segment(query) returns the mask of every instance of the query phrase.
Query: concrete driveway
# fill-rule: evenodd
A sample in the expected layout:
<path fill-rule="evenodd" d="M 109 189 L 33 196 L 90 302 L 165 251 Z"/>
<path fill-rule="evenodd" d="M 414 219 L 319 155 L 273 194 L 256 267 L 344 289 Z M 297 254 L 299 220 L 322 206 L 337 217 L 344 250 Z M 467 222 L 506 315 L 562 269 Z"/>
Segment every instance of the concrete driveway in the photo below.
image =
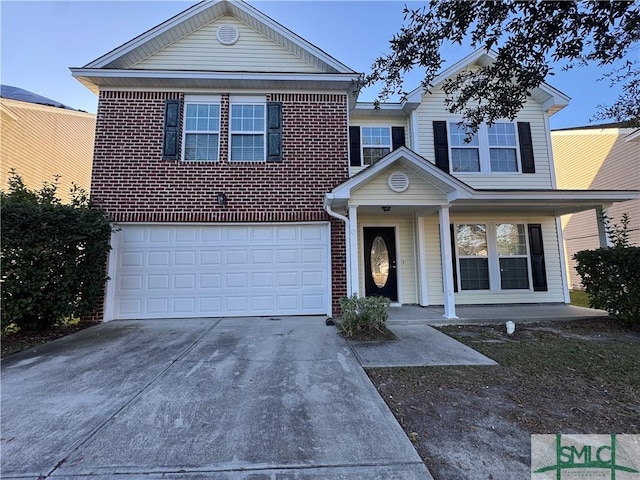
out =
<path fill-rule="evenodd" d="M 2 478 L 111 478 L 248 480 L 349 479 L 432 479 L 415 450 L 343 340 L 317 316 L 279 319 L 260 318 L 118 321 L 93 327 L 38 348 L 8 357 L 2 363 L 2 471 Z"/>

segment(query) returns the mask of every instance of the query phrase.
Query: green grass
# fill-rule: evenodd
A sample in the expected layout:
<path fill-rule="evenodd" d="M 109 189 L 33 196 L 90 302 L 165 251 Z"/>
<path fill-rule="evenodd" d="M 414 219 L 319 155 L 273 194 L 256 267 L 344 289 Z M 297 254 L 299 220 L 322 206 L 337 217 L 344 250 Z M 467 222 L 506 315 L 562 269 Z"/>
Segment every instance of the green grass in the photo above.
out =
<path fill-rule="evenodd" d="M 570 290 L 570 303 L 573 305 L 583 307 L 590 308 L 589 301 L 589 295 L 585 291 L 579 290 Z"/>

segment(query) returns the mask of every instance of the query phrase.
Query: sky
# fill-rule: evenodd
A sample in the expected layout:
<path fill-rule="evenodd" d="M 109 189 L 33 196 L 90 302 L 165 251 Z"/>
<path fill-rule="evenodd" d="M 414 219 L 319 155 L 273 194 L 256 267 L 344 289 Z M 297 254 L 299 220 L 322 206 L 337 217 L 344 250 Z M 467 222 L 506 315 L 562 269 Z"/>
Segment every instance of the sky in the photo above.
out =
<path fill-rule="evenodd" d="M 135 1 L 58 1 L 0 0 L 0 83 L 22 88 L 81 110 L 96 113 L 97 97 L 70 75 L 69 67 L 81 67 L 197 3 L 193 1 L 161 1 L 157 0 Z M 250 0 L 250 4 L 311 43 L 358 72 L 369 73 L 371 65 L 377 56 L 388 52 L 389 39 L 403 26 L 403 1 L 272 1 Z M 619 93 L 619 88 L 611 88 L 606 81 L 597 81 L 606 71 L 593 66 L 564 71 L 555 65 L 555 74 L 546 81 L 571 98 L 570 105 L 550 118 L 551 129 L 588 125 L 598 104 L 612 103 Z M 447 47 L 443 54 L 447 60 L 442 68 L 447 68 L 473 51 L 469 45 Z M 410 91 L 419 86 L 422 74 L 416 70 L 405 77 L 405 90 Z M 360 93 L 359 101 L 373 101 L 379 90 L 374 86 Z M 425 2 L 410 2 L 409 6 L 419 6 Z"/>

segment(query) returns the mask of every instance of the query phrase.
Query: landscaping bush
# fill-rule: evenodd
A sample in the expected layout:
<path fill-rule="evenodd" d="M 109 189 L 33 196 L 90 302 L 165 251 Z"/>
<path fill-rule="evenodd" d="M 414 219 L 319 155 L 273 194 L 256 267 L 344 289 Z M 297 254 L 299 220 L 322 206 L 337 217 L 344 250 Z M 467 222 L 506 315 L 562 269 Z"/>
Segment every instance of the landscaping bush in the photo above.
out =
<path fill-rule="evenodd" d="M 576 269 L 590 298 L 590 305 L 595 308 L 606 310 L 609 314 L 628 324 L 640 324 L 640 247 L 618 245 L 613 248 L 602 248 L 595 250 L 588 250 L 577 252 L 573 258 L 578 262 Z"/>
<path fill-rule="evenodd" d="M 342 319 L 338 326 L 340 332 L 350 338 L 358 333 L 365 332 L 370 332 L 374 330 L 381 332 L 385 330 L 384 325 L 388 317 L 386 309 L 390 304 L 390 299 L 378 296 L 364 297 L 354 296 L 341 298 L 340 302 L 342 310 Z"/>
<path fill-rule="evenodd" d="M 91 314 L 99 305 L 102 299 L 107 278 L 105 268 L 111 232 L 110 221 L 104 213 L 92 207 L 85 192 L 75 185 L 71 192 L 71 204 L 64 204 L 56 197 L 57 179 L 51 184 L 47 183 L 38 191 L 28 189 L 17 174 L 11 172 L 8 191 L 0 191 L 2 229 L 1 234 L 1 271 L 2 281 L 1 304 L 1 324 L 3 328 L 13 323 L 24 329 L 43 330 L 66 318 Z"/>

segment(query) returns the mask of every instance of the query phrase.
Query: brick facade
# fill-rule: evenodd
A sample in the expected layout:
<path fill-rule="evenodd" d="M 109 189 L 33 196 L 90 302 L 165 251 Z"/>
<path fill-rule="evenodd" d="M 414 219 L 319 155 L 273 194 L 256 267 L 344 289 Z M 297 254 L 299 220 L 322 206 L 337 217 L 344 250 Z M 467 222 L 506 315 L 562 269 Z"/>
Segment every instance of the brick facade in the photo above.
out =
<path fill-rule="evenodd" d="M 306 93 L 266 94 L 267 101 L 282 102 L 282 142 L 283 162 L 228 162 L 228 124 L 229 96 L 223 93 L 221 104 L 220 160 L 216 162 L 189 162 L 161 160 L 165 99 L 183 99 L 182 92 L 136 92 L 102 91 L 99 98 L 91 191 L 94 202 L 108 213 L 115 222 L 279 222 L 332 221 L 332 249 L 333 309 L 337 312 L 338 298 L 346 293 L 344 224 L 331 219 L 323 209 L 323 195 L 348 178 L 347 98 L 345 94 L 310 94 Z M 216 203 L 216 192 L 224 192 L 229 200 L 225 207 Z"/>

